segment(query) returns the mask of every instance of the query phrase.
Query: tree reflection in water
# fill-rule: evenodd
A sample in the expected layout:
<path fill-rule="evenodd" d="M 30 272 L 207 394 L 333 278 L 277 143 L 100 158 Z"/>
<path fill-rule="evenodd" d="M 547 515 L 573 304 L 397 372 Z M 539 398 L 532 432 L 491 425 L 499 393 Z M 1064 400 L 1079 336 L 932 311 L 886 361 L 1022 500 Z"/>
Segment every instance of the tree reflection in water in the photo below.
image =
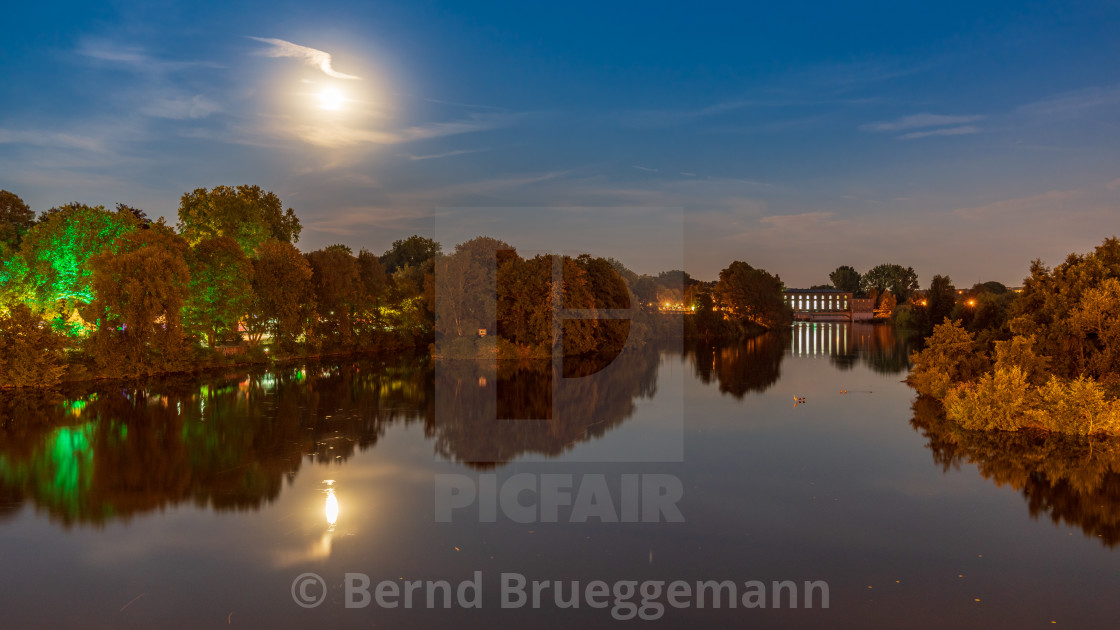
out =
<path fill-rule="evenodd" d="M 1045 514 L 1055 525 L 1063 523 L 1079 527 L 1087 536 L 1098 537 L 1105 546 L 1114 547 L 1120 542 L 1120 440 L 1025 432 L 986 432 L 965 430 L 945 418 L 941 405 L 935 400 L 920 397 L 913 405 L 914 415 L 910 424 L 925 437 L 934 460 L 946 472 L 959 469 L 962 464 L 975 464 L 983 477 L 1001 486 L 1009 486 L 1021 492 L 1027 503 L 1030 514 L 1034 520 Z"/>
<path fill-rule="evenodd" d="M 600 437 L 633 415 L 637 398 L 654 398 L 661 351 L 651 344 L 628 350 L 607 364 L 594 358 L 564 359 L 562 367 L 549 361 L 516 362 L 441 361 L 436 370 L 436 413 L 429 420 L 429 435 L 435 438 L 435 450 L 440 456 L 478 468 L 489 468 L 530 453 L 557 456 L 579 444 Z M 585 375 L 572 378 L 564 377 L 564 373 Z"/>
<path fill-rule="evenodd" d="M 64 524 L 101 523 L 184 502 L 221 510 L 258 508 L 278 496 L 284 480 L 294 474 L 304 460 L 338 462 L 375 443 L 390 423 L 421 421 L 430 399 L 431 371 L 424 360 L 412 360 L 400 366 L 382 366 L 378 360 L 242 371 L 191 378 L 151 379 L 139 384 L 104 386 L 92 391 L 65 394 L 7 393 L 0 395 L 0 500 L 9 514 L 27 499 Z"/>
<path fill-rule="evenodd" d="M 439 370 L 439 381 L 430 359 L 408 357 L 393 366 L 371 359 L 269 369 L 233 370 L 226 374 L 158 379 L 59 393 L 25 392 L 0 394 L 0 518 L 14 514 L 28 500 L 65 525 L 106 522 L 185 502 L 218 510 L 256 509 L 278 497 L 285 479 L 292 479 L 304 460 L 326 463 L 344 462 L 357 451 L 374 446 L 390 424 L 421 422 L 438 455 L 477 467 L 490 467 L 528 454 L 559 455 L 579 443 L 596 439 L 632 416 L 636 398 L 654 396 L 661 351 L 651 348 L 623 353 L 608 368 L 584 378 L 565 379 L 554 389 L 553 379 L 561 377 L 549 366 L 522 364 L 484 367 L 474 361 Z M 532 418 L 543 406 L 542 400 L 554 403 L 551 416 L 536 420 L 498 420 L 499 407 L 505 417 Z M 595 366 L 575 366 L 585 373 Z"/>
<path fill-rule="evenodd" d="M 697 377 L 705 384 L 718 383 L 720 392 L 740 398 L 751 392 L 760 393 L 774 385 L 780 378 L 780 369 L 790 338 L 789 331 L 772 331 L 759 336 L 731 343 L 719 344 L 707 342 L 696 342 L 687 347 L 686 355 Z"/>

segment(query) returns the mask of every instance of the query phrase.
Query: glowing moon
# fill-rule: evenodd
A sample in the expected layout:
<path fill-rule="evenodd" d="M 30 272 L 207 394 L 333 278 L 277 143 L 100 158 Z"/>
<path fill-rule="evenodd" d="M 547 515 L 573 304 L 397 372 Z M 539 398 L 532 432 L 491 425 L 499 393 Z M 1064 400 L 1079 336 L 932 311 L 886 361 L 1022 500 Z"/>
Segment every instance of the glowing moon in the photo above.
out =
<path fill-rule="evenodd" d="M 346 99 L 340 91 L 334 88 L 327 87 L 321 90 L 318 95 L 320 108 L 327 110 L 334 111 L 341 109 Z"/>

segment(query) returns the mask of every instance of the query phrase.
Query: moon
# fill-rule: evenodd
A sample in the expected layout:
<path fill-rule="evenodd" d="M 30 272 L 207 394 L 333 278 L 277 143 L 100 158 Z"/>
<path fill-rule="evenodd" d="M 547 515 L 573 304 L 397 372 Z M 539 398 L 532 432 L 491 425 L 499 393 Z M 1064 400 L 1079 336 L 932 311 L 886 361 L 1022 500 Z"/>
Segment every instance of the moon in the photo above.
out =
<path fill-rule="evenodd" d="M 332 87 L 322 88 L 318 95 L 319 103 L 320 108 L 325 110 L 336 111 L 342 108 L 346 100 L 344 96 L 338 89 Z"/>

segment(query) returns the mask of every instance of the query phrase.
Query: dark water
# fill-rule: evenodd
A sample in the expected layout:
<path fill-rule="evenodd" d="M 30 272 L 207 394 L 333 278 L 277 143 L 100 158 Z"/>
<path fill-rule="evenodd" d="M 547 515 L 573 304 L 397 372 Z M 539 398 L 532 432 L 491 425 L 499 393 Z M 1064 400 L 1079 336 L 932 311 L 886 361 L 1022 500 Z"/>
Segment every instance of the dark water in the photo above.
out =
<path fill-rule="evenodd" d="M 935 407 L 918 403 L 904 384 L 907 350 L 884 326 L 801 323 L 789 334 L 767 336 L 731 346 L 669 347 L 625 354 L 607 369 L 584 379 L 566 379 L 549 365 L 509 369 L 407 357 L 351 360 L 161 380 L 46 396 L 0 396 L 0 626 L 9 627 L 492 627 L 600 627 L 615 624 L 611 608 L 501 608 L 497 588 L 503 571 L 535 580 L 672 581 L 825 581 L 830 606 L 766 608 L 667 608 L 659 620 L 624 623 L 667 627 L 868 628 L 1116 627 L 1119 618 L 1120 448 L 1112 442 L 964 433 L 945 423 Z M 436 475 L 495 476 L 498 485 L 521 473 L 604 479 L 618 497 L 624 475 L 665 474 L 681 481 L 683 522 L 481 522 L 476 509 L 457 510 L 451 523 L 436 522 Z M 343 584 L 345 573 L 366 573 L 372 581 L 468 580 L 482 571 L 483 608 L 471 609 L 416 607 L 347 609 Z M 322 606 L 308 610 L 293 603 L 292 582 L 304 572 L 315 572 L 329 585 Z"/>

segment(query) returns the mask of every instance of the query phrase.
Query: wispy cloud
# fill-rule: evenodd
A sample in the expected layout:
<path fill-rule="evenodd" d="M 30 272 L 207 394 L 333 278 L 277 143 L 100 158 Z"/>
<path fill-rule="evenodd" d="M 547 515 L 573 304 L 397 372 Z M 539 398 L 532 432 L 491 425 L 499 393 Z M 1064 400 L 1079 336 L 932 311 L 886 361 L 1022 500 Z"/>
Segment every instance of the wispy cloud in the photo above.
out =
<path fill-rule="evenodd" d="M 908 140 L 934 136 L 952 136 L 973 134 L 982 132 L 980 127 L 969 125 L 961 125 L 963 126 L 950 127 L 932 130 L 911 132 L 898 136 L 899 139 Z"/>
<path fill-rule="evenodd" d="M 290 119 L 280 119 L 274 129 L 275 133 L 282 135 L 293 135 L 309 144 L 329 148 L 355 147 L 363 145 L 387 145 L 400 144 L 442 137 L 496 129 L 510 124 L 519 117 L 513 114 L 507 115 L 478 115 L 466 120 L 422 124 L 395 130 L 363 128 L 339 124 L 294 124 Z"/>
<path fill-rule="evenodd" d="M 660 172 L 659 169 L 653 168 L 637 165 L 632 165 L 631 168 L 647 172 L 655 173 Z"/>
<path fill-rule="evenodd" d="M 1120 86 L 1110 86 L 1106 87 L 1093 87 L 1061 93 L 1048 98 L 1033 102 L 1020 107 L 1019 111 L 1030 115 L 1072 117 L 1100 107 L 1120 105 Z"/>
<path fill-rule="evenodd" d="M 222 109 L 218 104 L 200 94 L 191 97 L 179 96 L 169 96 L 158 98 L 140 110 L 143 114 L 154 117 L 179 120 L 204 118 Z"/>
<path fill-rule="evenodd" d="M 104 147 L 100 140 L 85 136 L 74 135 L 65 133 L 36 130 L 12 130 L 0 128 L 0 144 L 24 144 L 45 147 L 72 148 L 94 151 L 103 151 Z"/>
<path fill-rule="evenodd" d="M 275 58 L 290 57 L 304 60 L 307 65 L 317 67 L 327 75 L 338 79 L 361 80 L 358 76 L 342 73 L 333 69 L 331 54 L 321 50 L 303 46 L 279 39 L 271 38 L 265 38 L 250 36 L 250 38 L 270 45 L 271 47 L 260 53 L 266 56 Z"/>
<path fill-rule="evenodd" d="M 463 149 L 461 150 L 454 150 L 437 154 L 421 155 L 409 155 L 407 156 L 410 161 L 417 161 L 450 157 L 461 155 L 482 152 L 490 149 Z"/>
<path fill-rule="evenodd" d="M 979 120 L 983 117 L 979 115 L 944 115 L 925 113 L 921 113 L 902 117 L 891 121 L 884 121 L 862 125 L 860 129 L 864 131 L 881 132 L 904 131 L 904 130 L 955 125 L 959 125 Z"/>
<path fill-rule="evenodd" d="M 97 61 L 127 66 L 138 72 L 154 73 L 158 74 L 194 68 L 217 68 L 222 66 L 216 63 L 205 61 L 183 60 L 173 61 L 159 58 L 150 54 L 141 47 L 133 46 L 122 46 L 116 43 L 99 39 L 88 39 L 81 41 L 75 52 L 80 55 Z"/>

